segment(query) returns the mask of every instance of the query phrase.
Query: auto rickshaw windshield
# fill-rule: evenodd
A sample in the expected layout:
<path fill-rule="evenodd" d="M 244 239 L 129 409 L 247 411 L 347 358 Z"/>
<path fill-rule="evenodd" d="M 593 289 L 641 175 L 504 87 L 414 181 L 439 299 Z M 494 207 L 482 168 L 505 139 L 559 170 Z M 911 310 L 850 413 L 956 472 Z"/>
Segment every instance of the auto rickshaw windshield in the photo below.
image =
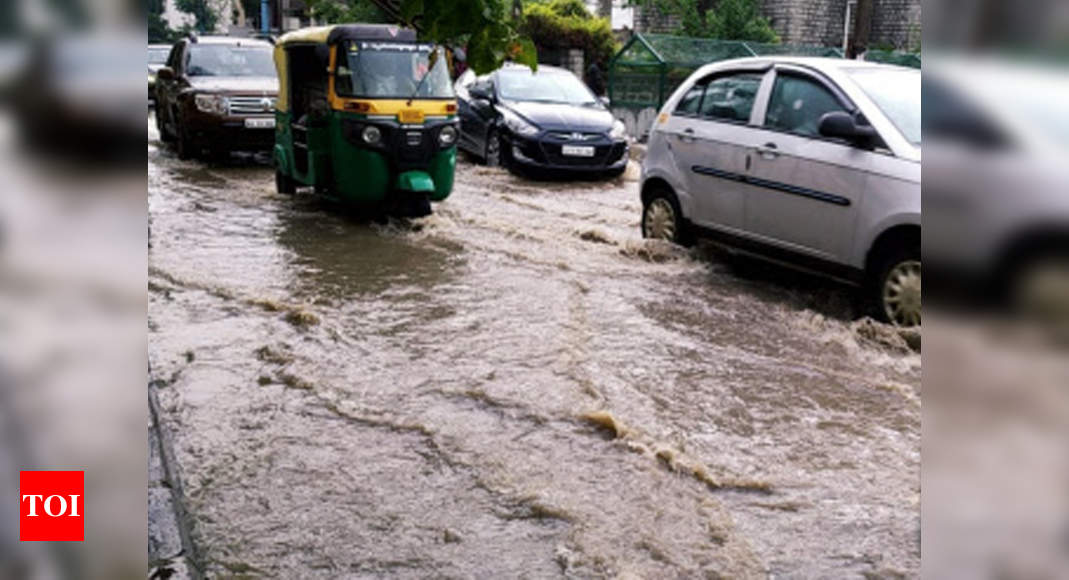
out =
<path fill-rule="evenodd" d="M 339 95 L 366 98 L 389 98 L 404 99 L 413 98 L 450 99 L 454 97 L 443 52 L 439 48 L 431 68 L 433 46 L 425 44 L 352 41 L 339 48 L 346 54 L 343 59 L 340 54 L 335 74 L 335 90 Z"/>

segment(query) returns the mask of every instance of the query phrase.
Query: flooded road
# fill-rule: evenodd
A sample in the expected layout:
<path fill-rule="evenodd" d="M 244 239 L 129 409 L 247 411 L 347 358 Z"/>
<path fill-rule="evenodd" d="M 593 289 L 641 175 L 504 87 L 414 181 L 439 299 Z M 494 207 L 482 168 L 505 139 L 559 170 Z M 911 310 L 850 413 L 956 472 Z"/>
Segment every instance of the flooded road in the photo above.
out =
<path fill-rule="evenodd" d="M 178 466 L 199 561 L 211 576 L 451 578 L 719 578 L 913 576 L 919 574 L 920 357 L 888 328 L 855 319 L 849 289 L 727 259 L 708 248 L 689 251 L 640 239 L 637 181 L 536 183 L 464 161 L 458 164 L 455 192 L 427 218 L 370 224 L 325 207 L 309 195 L 278 196 L 267 159 L 236 158 L 226 163 L 182 162 L 151 131 L 148 156 L 150 226 L 149 333 L 151 371 Z"/>

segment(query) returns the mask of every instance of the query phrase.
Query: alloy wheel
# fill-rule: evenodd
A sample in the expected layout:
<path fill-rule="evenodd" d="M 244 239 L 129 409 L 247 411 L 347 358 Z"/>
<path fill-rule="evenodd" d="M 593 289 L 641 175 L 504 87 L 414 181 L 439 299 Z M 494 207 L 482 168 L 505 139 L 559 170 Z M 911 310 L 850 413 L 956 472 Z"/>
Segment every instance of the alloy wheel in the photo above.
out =
<path fill-rule="evenodd" d="M 651 201 L 646 210 L 644 220 L 644 233 L 647 238 L 675 241 L 677 232 L 676 223 L 676 212 L 669 200 L 660 197 Z"/>
<path fill-rule="evenodd" d="M 922 285 L 921 262 L 916 260 L 906 260 L 895 265 L 888 273 L 885 278 L 881 294 L 884 312 L 888 320 L 898 326 L 907 327 L 921 325 Z"/>

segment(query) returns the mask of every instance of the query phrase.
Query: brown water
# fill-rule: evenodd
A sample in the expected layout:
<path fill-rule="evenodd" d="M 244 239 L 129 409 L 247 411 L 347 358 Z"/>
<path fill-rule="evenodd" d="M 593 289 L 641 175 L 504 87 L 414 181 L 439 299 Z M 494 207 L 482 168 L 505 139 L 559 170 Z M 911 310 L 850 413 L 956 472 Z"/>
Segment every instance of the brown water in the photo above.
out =
<path fill-rule="evenodd" d="M 428 218 L 369 225 L 303 196 L 276 195 L 271 167 L 262 159 L 236 158 L 225 164 L 180 161 L 151 134 L 149 147 L 150 265 L 150 359 L 179 464 L 200 558 L 211 575 L 429 578 L 657 578 L 911 576 L 919 574 L 920 359 L 888 328 L 854 320 L 850 291 L 836 285 L 724 258 L 708 248 L 689 251 L 640 239 L 639 206 L 636 181 L 538 183 L 465 162 L 458 163 L 455 193 Z"/>

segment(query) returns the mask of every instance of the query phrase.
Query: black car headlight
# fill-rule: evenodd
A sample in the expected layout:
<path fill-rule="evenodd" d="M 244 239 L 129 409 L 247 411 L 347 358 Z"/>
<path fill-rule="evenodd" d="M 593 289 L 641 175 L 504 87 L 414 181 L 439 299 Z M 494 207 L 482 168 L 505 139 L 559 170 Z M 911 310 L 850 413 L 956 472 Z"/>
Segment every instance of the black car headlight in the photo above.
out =
<path fill-rule="evenodd" d="M 506 127 L 514 133 L 521 136 L 530 137 L 538 134 L 540 129 L 517 115 L 506 110 L 502 110 L 502 118 Z"/>

